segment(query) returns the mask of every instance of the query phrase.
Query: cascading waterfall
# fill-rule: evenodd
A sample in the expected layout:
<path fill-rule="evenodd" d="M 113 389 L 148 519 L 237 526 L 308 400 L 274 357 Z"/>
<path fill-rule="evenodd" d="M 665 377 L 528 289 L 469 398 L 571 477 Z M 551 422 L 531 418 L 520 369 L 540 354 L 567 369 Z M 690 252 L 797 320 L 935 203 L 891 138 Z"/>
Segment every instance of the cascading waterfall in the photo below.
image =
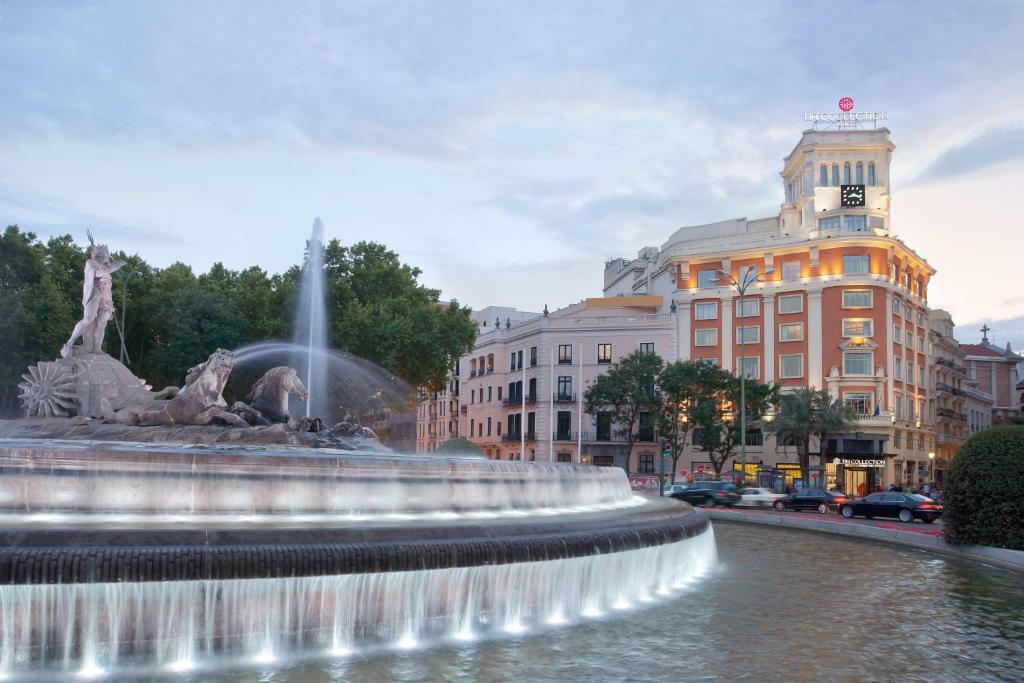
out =
<path fill-rule="evenodd" d="M 295 344 L 300 350 L 292 361 L 310 394 L 305 404 L 305 416 L 319 416 L 330 423 L 333 417 L 331 407 L 328 401 L 327 370 L 327 323 L 325 303 L 325 289 L 323 225 L 320 219 L 316 217 L 308 244 L 306 261 L 303 271 L 295 323 Z"/>
<path fill-rule="evenodd" d="M 714 567 L 717 554 L 712 530 L 691 539 L 629 551 L 557 560 L 418 571 L 291 578 L 103 584 L 0 586 L 0 674 L 16 674 L 29 661 L 44 670 L 98 674 L 116 669 L 119 674 L 158 667 L 179 672 L 232 660 L 250 664 L 268 664 L 287 656 L 345 656 L 382 649 L 409 649 L 447 640 L 468 641 L 493 633 L 519 634 L 638 606 L 655 595 L 668 596 L 683 590 Z"/>

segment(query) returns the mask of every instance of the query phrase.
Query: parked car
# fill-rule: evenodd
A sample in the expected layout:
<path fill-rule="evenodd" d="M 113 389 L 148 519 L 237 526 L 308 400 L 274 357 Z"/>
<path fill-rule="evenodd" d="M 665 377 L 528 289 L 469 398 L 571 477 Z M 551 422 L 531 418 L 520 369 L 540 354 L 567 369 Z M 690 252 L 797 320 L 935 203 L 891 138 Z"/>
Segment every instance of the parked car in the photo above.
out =
<path fill-rule="evenodd" d="M 785 494 L 780 494 L 769 488 L 764 488 L 748 487 L 740 490 L 741 499 L 736 506 L 747 507 L 771 507 L 775 501 L 785 496 Z"/>
<path fill-rule="evenodd" d="M 837 492 L 828 492 L 821 489 L 811 488 L 798 490 L 795 494 L 783 496 L 773 503 L 774 508 L 779 511 L 792 510 L 798 511 L 809 510 L 816 510 L 822 514 L 826 514 L 837 509 L 850 500 L 845 494 Z"/>
<path fill-rule="evenodd" d="M 894 517 L 903 522 L 911 522 L 915 519 L 920 519 L 926 523 L 932 523 L 942 515 L 943 505 L 923 495 L 894 492 L 887 493 L 873 493 L 863 498 L 850 501 L 840 506 L 840 514 L 846 518 L 861 516 L 868 518 L 877 517 Z"/>
<path fill-rule="evenodd" d="M 688 485 L 686 484 L 676 483 L 678 484 L 666 484 L 663 489 L 663 495 L 670 496 L 675 493 L 686 489 Z"/>
<path fill-rule="evenodd" d="M 702 481 L 688 485 L 684 490 L 673 493 L 672 497 L 689 503 L 696 506 L 701 505 L 712 507 L 719 505 L 731 507 L 740 501 L 741 497 L 733 484 L 726 482 Z"/>

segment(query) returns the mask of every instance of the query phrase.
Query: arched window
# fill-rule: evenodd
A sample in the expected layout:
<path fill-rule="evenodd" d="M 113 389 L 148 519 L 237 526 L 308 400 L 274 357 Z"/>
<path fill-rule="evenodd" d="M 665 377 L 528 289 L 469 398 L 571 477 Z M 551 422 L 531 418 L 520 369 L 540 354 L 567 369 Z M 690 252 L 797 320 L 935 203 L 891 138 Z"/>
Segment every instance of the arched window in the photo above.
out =
<path fill-rule="evenodd" d="M 847 185 L 852 184 L 851 175 L 851 164 L 845 161 L 843 171 L 843 184 Z"/>
<path fill-rule="evenodd" d="M 832 167 L 832 185 L 838 187 L 840 184 L 839 166 L 838 163 L 834 163 Z"/>
<path fill-rule="evenodd" d="M 856 167 L 856 184 L 864 184 L 863 169 L 863 162 L 857 162 Z"/>
<path fill-rule="evenodd" d="M 820 167 L 820 172 L 819 185 L 823 187 L 827 187 L 829 183 L 828 182 L 828 168 L 826 164 L 822 164 Z"/>
<path fill-rule="evenodd" d="M 868 167 L 868 186 L 876 186 L 876 171 L 874 162 L 869 162 Z"/>

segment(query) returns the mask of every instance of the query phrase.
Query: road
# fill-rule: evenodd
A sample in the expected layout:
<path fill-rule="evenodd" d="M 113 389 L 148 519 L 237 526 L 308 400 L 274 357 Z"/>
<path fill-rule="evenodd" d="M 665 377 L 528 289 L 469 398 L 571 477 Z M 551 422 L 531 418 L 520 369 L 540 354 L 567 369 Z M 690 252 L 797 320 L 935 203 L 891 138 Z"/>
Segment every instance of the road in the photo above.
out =
<path fill-rule="evenodd" d="M 747 508 L 715 508 L 720 512 L 741 515 L 758 515 L 779 516 L 808 519 L 838 524 L 850 524 L 897 530 L 933 536 L 942 536 L 943 530 L 941 519 L 929 524 L 916 520 L 910 523 L 903 523 L 895 519 L 869 519 L 859 518 L 847 519 L 834 512 L 825 515 L 815 512 L 778 512 L 772 509 L 762 510 Z"/>

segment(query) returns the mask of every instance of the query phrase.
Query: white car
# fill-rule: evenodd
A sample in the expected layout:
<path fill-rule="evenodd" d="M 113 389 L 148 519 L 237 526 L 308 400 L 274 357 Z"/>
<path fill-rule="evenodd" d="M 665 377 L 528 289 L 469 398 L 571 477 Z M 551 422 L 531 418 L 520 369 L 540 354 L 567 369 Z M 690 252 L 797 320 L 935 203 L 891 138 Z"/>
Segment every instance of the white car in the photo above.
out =
<path fill-rule="evenodd" d="M 663 491 L 663 496 L 669 496 L 674 493 L 687 489 L 687 484 L 665 484 Z"/>
<path fill-rule="evenodd" d="M 783 494 L 777 493 L 771 489 L 767 488 L 744 488 L 739 491 L 741 495 L 741 500 L 737 503 L 737 507 L 760 507 L 767 508 L 772 506 L 775 501 L 785 496 Z"/>

